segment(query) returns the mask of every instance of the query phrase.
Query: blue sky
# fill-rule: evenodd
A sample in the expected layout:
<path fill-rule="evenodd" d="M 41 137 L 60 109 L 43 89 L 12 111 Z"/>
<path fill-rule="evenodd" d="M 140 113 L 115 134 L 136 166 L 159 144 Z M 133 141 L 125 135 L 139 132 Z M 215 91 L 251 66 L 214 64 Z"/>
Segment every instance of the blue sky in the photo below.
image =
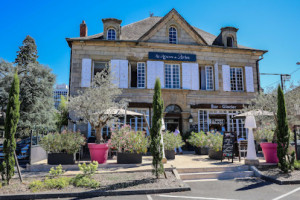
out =
<path fill-rule="evenodd" d="M 204 1 L 200 0 L 170 1 L 155 0 L 151 1 L 146 0 L 108 1 L 79 1 L 75 0 L 71 1 L 6 1 L 2 1 L 0 5 L 1 10 L 0 15 L 0 36 L 1 40 L 0 57 L 8 61 L 14 61 L 18 49 L 26 35 L 30 35 L 36 40 L 39 54 L 39 62 L 49 66 L 57 76 L 57 83 L 68 83 L 70 56 L 70 49 L 65 41 L 65 37 L 79 37 L 79 25 L 83 19 L 87 22 L 89 36 L 103 31 L 101 19 L 111 17 L 123 20 L 122 26 L 148 17 L 150 11 L 156 16 L 164 16 L 174 7 L 190 24 L 218 36 L 221 27 L 232 26 L 239 28 L 237 36 L 240 44 L 254 48 L 268 50 L 260 64 L 260 71 L 271 73 L 290 73 L 299 68 L 296 64 L 300 59 L 300 10 L 300 1 L 294 0 L 250 0 L 208 0 Z M 279 76 L 261 76 L 262 87 L 279 84 Z M 292 74 L 292 79 L 296 82 L 300 81 L 300 70 Z"/>

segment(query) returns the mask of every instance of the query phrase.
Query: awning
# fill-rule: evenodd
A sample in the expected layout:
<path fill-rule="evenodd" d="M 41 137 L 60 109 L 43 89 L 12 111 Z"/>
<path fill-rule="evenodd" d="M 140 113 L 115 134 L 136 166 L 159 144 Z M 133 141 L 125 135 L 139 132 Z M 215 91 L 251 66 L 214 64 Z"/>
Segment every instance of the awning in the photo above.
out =
<path fill-rule="evenodd" d="M 243 119 L 247 116 L 273 116 L 273 113 L 268 111 L 260 110 L 252 110 L 250 111 L 236 115 L 235 114 L 234 119 Z"/>

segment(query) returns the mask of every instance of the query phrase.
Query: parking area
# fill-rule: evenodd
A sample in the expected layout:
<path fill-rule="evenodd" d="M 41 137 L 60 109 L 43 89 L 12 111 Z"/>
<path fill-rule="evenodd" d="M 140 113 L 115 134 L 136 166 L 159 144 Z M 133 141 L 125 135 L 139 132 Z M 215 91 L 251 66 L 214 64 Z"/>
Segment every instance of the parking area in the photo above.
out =
<path fill-rule="evenodd" d="M 140 200 L 176 200 L 174 199 L 183 200 L 191 199 L 208 200 L 300 200 L 300 185 L 278 185 L 273 183 L 267 182 L 257 178 L 247 178 L 245 179 L 223 180 L 209 181 L 191 182 L 187 183 L 192 187 L 192 191 L 177 193 L 171 193 L 151 195 L 144 195 L 122 196 L 103 197 L 91 198 L 92 199 L 118 200 L 122 199 L 123 200 L 135 199 Z"/>

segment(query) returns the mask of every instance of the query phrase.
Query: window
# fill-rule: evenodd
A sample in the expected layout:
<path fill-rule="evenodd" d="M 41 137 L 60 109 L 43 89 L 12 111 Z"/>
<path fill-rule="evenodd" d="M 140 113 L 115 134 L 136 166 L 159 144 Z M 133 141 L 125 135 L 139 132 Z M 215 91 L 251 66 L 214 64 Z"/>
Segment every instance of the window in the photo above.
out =
<path fill-rule="evenodd" d="M 177 29 L 174 27 L 170 27 L 169 30 L 169 43 L 172 44 L 177 44 Z"/>
<path fill-rule="evenodd" d="M 165 88 L 169 88 L 180 89 L 180 66 L 177 64 L 165 64 Z"/>
<path fill-rule="evenodd" d="M 144 120 L 143 116 L 138 116 L 140 117 L 133 117 L 129 119 L 129 122 L 127 119 L 127 124 L 129 124 L 131 128 L 135 130 L 136 131 L 144 131 L 146 130 L 148 136 L 149 134 L 149 130 L 148 130 L 146 122 Z M 146 118 L 149 124 L 149 109 L 139 108 L 129 108 L 128 110 L 143 114 L 145 114 Z"/>
<path fill-rule="evenodd" d="M 213 78 L 213 70 L 212 66 L 207 66 L 205 67 L 206 77 L 206 90 L 212 90 L 214 89 Z"/>
<path fill-rule="evenodd" d="M 116 33 L 114 29 L 108 29 L 107 34 L 107 40 L 116 40 Z"/>
<path fill-rule="evenodd" d="M 143 62 L 138 62 L 137 65 L 137 87 L 140 88 L 145 88 L 145 63 Z"/>
<path fill-rule="evenodd" d="M 108 66 L 108 63 L 107 62 L 95 61 L 94 64 L 93 74 L 94 76 L 98 73 L 99 73 L 103 70 Z"/>
<path fill-rule="evenodd" d="M 243 91 L 243 72 L 242 68 L 230 68 L 230 79 L 231 87 L 231 91 Z"/>
<path fill-rule="evenodd" d="M 233 47 L 233 38 L 231 37 L 227 37 L 227 47 Z"/>

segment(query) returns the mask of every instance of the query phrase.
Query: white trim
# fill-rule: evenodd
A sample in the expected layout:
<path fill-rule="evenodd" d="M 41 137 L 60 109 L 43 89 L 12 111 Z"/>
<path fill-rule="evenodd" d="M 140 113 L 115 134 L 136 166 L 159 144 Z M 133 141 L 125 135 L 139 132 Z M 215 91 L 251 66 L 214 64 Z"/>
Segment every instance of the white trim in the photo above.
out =
<path fill-rule="evenodd" d="M 91 83 L 91 79 L 92 73 L 91 75 L 92 65 L 92 60 L 89 58 L 83 58 L 82 61 L 81 79 L 81 87 L 90 87 Z"/>
<path fill-rule="evenodd" d="M 206 82 L 206 89 L 207 91 L 211 91 L 214 90 L 214 71 L 212 66 L 205 66 L 205 70 Z M 211 70 L 211 75 L 210 73 L 211 77 L 212 88 L 209 89 L 208 86 L 208 80 L 209 82 L 208 77 L 208 71 L 209 67 Z"/>
<path fill-rule="evenodd" d="M 254 85 L 253 72 L 253 68 L 250 66 L 245 66 L 245 70 L 246 84 L 246 88 L 247 92 L 254 92 Z"/>
<path fill-rule="evenodd" d="M 181 72 L 180 68 L 180 64 L 171 64 L 165 63 L 164 66 L 164 77 L 165 75 L 164 80 L 165 81 L 164 84 L 165 88 L 170 89 L 180 89 L 181 87 L 181 80 L 180 73 L 181 75 L 180 71 Z M 166 87 L 166 72 L 165 74 L 166 69 L 166 65 L 170 65 L 171 81 L 170 79 L 171 85 L 171 87 L 169 88 Z M 178 67 L 178 74 L 179 82 L 179 86 L 178 88 L 174 88 L 174 82 L 173 78 L 174 72 L 174 67 Z"/>
<path fill-rule="evenodd" d="M 230 72 L 230 66 L 228 65 L 222 65 L 222 71 L 223 87 L 223 91 L 231 91 Z"/>
<path fill-rule="evenodd" d="M 146 63 L 144 62 L 137 62 L 137 88 L 146 88 Z M 139 70 L 139 64 L 143 64 L 144 72 L 144 84 L 143 82 L 144 86 L 145 87 L 139 87 L 139 81 L 138 80 L 139 76 L 139 72 L 138 74 Z"/>
<path fill-rule="evenodd" d="M 218 66 L 218 62 L 216 62 L 214 66 L 215 76 L 215 89 L 216 91 L 219 90 L 219 73 Z"/>

